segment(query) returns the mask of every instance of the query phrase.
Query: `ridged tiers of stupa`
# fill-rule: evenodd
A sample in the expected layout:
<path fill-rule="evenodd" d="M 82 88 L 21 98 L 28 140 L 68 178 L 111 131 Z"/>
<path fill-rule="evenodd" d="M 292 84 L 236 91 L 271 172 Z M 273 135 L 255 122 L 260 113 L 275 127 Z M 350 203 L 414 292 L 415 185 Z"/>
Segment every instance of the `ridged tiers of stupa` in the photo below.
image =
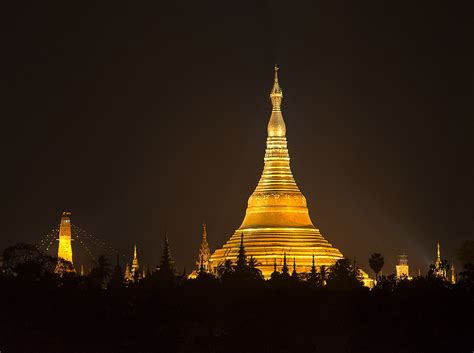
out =
<path fill-rule="evenodd" d="M 210 267 L 215 268 L 228 259 L 235 261 L 239 248 L 242 234 L 247 256 L 252 256 L 257 260 L 265 278 L 269 278 L 274 269 L 274 262 L 281 269 L 285 252 L 289 263 L 296 262 L 296 272 L 310 272 L 314 255 L 316 266 L 330 266 L 343 257 L 340 251 L 330 244 L 313 224 L 310 218 L 305 197 L 299 189 L 295 181 L 290 168 L 290 159 L 287 144 L 285 123 L 281 111 L 282 92 L 279 85 L 276 67 L 274 85 L 270 95 L 273 107 L 267 130 L 268 134 L 266 151 L 262 176 L 254 192 L 249 199 L 245 217 L 241 225 L 221 249 L 216 250 L 210 260 Z"/>

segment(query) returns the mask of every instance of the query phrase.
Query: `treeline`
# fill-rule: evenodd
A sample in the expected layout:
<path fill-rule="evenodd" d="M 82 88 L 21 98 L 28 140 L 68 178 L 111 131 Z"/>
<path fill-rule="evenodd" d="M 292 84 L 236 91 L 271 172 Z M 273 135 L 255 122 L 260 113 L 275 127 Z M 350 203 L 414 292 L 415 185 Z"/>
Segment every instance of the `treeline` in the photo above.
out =
<path fill-rule="evenodd" d="M 282 268 L 276 268 L 270 280 L 264 281 L 254 258 L 246 256 L 243 244 L 235 261 L 229 261 L 220 266 L 216 275 L 207 272 L 203 260 L 195 280 L 175 272 L 169 249 L 166 245 L 159 266 L 143 278 L 125 282 L 121 265 L 112 266 L 103 255 L 86 277 L 68 271 L 67 263 L 59 266 L 57 259 L 42 254 L 32 245 L 20 244 L 5 249 L 0 277 L 0 351 L 9 352 L 286 352 L 471 352 L 473 347 L 472 335 L 474 311 L 474 265 L 465 262 L 456 285 L 436 275 L 436 271 L 411 279 L 398 279 L 393 276 L 379 276 L 376 286 L 371 291 L 362 285 L 359 272 L 353 262 L 343 258 L 328 269 L 312 267 L 309 273 L 296 273 L 296 266 L 284 261 Z M 380 255 L 371 256 L 380 268 Z"/>

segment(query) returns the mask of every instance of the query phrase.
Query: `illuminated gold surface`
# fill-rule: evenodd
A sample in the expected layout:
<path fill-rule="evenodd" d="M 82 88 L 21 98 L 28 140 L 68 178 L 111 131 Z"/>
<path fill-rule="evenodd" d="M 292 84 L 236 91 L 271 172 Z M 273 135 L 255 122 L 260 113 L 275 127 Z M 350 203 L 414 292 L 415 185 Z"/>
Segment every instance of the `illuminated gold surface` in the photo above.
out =
<path fill-rule="evenodd" d="M 139 272 L 139 264 L 137 256 L 137 248 L 135 243 L 134 248 L 134 256 L 132 261 L 131 272 L 132 277 L 135 278 L 136 274 L 140 273 Z"/>
<path fill-rule="evenodd" d="M 273 270 L 273 265 L 276 260 L 278 268 L 281 268 L 285 251 L 288 258 L 295 258 L 297 273 L 309 272 L 311 268 L 313 255 L 315 256 L 315 263 L 318 268 L 322 265 L 330 266 L 343 257 L 340 251 L 331 245 L 314 226 L 310 218 L 305 198 L 299 189 L 293 177 L 290 167 L 290 159 L 287 147 L 286 128 L 281 111 L 282 91 L 279 85 L 277 72 L 279 68 L 275 67 L 275 74 L 274 85 L 270 94 L 273 107 L 267 129 L 268 134 L 263 173 L 255 190 L 249 199 L 245 217 L 241 225 L 223 247 L 215 251 L 210 260 L 210 266 L 214 269 L 228 259 L 235 261 L 240 244 L 241 233 L 244 232 L 244 244 L 247 256 L 252 256 L 256 259 L 265 278 L 269 278 Z"/>
<path fill-rule="evenodd" d="M 71 243 L 72 239 L 71 234 L 72 236 L 70 218 L 71 212 L 63 212 L 61 219 L 59 235 L 58 255 L 56 256 L 59 258 L 69 262 L 72 264 L 73 262 L 73 256 Z"/>
<path fill-rule="evenodd" d="M 208 243 L 207 238 L 207 234 L 206 225 L 207 224 L 203 223 L 202 236 L 200 247 L 198 253 L 197 260 L 196 258 L 195 268 L 187 278 L 194 279 L 198 276 L 202 264 L 205 271 L 211 270 L 209 266 L 209 261 L 211 256 L 211 252 Z"/>

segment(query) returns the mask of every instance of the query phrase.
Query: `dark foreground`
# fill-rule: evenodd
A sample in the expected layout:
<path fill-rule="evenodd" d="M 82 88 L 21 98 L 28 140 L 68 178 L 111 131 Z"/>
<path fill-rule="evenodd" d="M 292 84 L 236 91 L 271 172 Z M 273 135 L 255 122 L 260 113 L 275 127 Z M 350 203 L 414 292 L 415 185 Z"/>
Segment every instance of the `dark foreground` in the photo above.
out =
<path fill-rule="evenodd" d="M 326 352 L 472 352 L 474 348 L 474 297 L 471 289 L 459 286 L 448 286 L 438 281 L 422 278 L 370 291 L 358 288 L 341 290 L 325 288 L 310 288 L 299 283 L 286 286 L 271 286 L 269 282 L 256 284 L 221 284 L 217 282 L 186 281 L 174 286 L 156 286 L 144 281 L 136 285 L 105 290 L 78 283 L 76 278 L 61 284 L 42 282 L 34 283 L 3 277 L 0 282 L 0 349 L 1 353 L 20 352 L 223 352 Z"/>

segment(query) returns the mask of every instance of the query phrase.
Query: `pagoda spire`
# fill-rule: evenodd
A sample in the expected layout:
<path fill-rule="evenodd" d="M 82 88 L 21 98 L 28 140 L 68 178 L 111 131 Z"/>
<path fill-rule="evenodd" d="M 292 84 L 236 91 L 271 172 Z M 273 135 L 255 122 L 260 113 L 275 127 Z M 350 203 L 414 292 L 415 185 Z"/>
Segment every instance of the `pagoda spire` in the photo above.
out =
<path fill-rule="evenodd" d="M 283 96 L 281 88 L 279 84 L 278 75 L 278 71 L 279 69 L 277 65 L 275 65 L 275 73 L 273 87 L 270 93 L 270 97 L 272 104 L 272 111 L 270 119 L 267 128 L 268 137 L 286 137 L 286 127 L 281 111 L 281 103 Z"/>
<path fill-rule="evenodd" d="M 127 282 L 134 280 L 133 279 L 128 262 L 127 261 L 126 266 L 124 274 L 124 280 Z"/>
<path fill-rule="evenodd" d="M 270 96 L 272 103 L 273 107 L 273 111 L 281 111 L 281 101 L 283 97 L 283 94 L 279 84 L 278 76 L 278 72 L 279 68 L 275 63 L 274 71 L 275 69 L 274 78 L 274 82 L 273 87 L 271 91 Z"/>
<path fill-rule="evenodd" d="M 437 247 L 437 261 L 441 261 L 440 252 L 440 244 L 438 240 Z"/>
<path fill-rule="evenodd" d="M 451 271 L 451 282 L 452 284 L 456 284 L 456 271 L 455 266 L 454 259 L 452 260 Z"/>
<path fill-rule="evenodd" d="M 131 272 L 132 277 L 134 278 L 140 274 L 139 271 L 139 262 L 137 256 L 137 247 L 135 243 L 134 245 L 134 256 L 132 261 Z"/>
<path fill-rule="evenodd" d="M 205 270 L 208 271 L 209 269 L 209 260 L 211 256 L 211 253 L 207 239 L 207 229 L 206 224 L 207 223 L 203 222 L 202 229 L 202 236 L 201 243 L 199 249 L 198 255 L 196 261 L 196 271 L 199 271 L 201 266 L 201 262 L 202 262 Z"/>

